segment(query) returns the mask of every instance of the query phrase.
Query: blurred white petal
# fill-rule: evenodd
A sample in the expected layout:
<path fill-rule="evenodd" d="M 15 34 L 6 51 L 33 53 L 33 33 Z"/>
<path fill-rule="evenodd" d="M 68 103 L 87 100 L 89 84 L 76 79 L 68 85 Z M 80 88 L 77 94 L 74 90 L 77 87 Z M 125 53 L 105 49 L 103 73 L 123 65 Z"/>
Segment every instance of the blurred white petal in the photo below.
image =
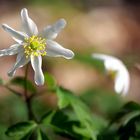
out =
<path fill-rule="evenodd" d="M 114 87 L 116 92 L 119 93 L 123 93 L 121 94 L 126 95 L 128 93 L 130 82 L 130 76 L 128 71 L 126 67 L 123 63 L 122 61 L 115 57 L 107 55 L 95 53 L 91 55 L 93 56 L 91 57 L 99 59 L 104 61 L 104 65 L 107 71 L 112 71 L 116 72 L 115 77 L 115 83 Z"/>
<path fill-rule="evenodd" d="M 34 78 L 36 84 L 39 85 L 43 85 L 44 83 L 44 76 L 42 70 L 42 57 L 40 56 L 31 56 L 31 64 L 33 68 L 35 73 Z"/>
<path fill-rule="evenodd" d="M 0 56 L 13 55 L 14 55 L 20 52 L 22 48 L 23 47 L 19 44 L 15 44 L 13 45 L 7 49 L 0 50 Z"/>
<path fill-rule="evenodd" d="M 21 16 L 22 24 L 24 31 L 28 34 L 26 35 L 32 36 L 33 35 L 37 35 L 38 34 L 38 30 L 36 25 L 32 19 L 28 16 L 28 12 L 26 8 L 23 8 L 21 11 Z"/>
<path fill-rule="evenodd" d="M 120 72 L 118 72 L 117 76 L 116 74 L 115 83 L 115 91 L 118 93 L 123 93 L 121 94 L 126 95 L 128 92 L 130 84 L 130 79 L 128 71 L 125 69 Z"/>
<path fill-rule="evenodd" d="M 9 26 L 5 24 L 3 24 L 2 27 L 5 31 L 9 33 L 12 37 L 16 38 L 17 40 L 24 41 L 24 40 L 27 36 L 27 35 L 21 32 L 15 30 Z"/>
<path fill-rule="evenodd" d="M 14 76 L 15 73 L 18 68 L 22 67 L 27 64 L 30 60 L 30 58 L 27 59 L 24 54 L 25 53 L 22 53 L 18 55 L 21 55 L 19 60 L 18 58 L 16 61 L 16 62 L 13 67 L 9 70 L 8 75 L 10 76 Z"/>
<path fill-rule="evenodd" d="M 74 54 L 71 50 L 64 48 L 56 42 L 51 40 L 47 40 L 47 44 L 46 51 L 48 56 L 56 57 L 60 57 L 60 56 L 65 58 L 68 59 L 72 59 L 74 56 Z"/>
<path fill-rule="evenodd" d="M 52 25 L 48 25 L 50 26 L 45 27 L 42 33 L 42 36 L 47 38 L 48 39 L 55 39 L 60 31 L 66 26 L 66 21 L 63 19 L 58 20 L 56 23 L 55 23 Z"/>

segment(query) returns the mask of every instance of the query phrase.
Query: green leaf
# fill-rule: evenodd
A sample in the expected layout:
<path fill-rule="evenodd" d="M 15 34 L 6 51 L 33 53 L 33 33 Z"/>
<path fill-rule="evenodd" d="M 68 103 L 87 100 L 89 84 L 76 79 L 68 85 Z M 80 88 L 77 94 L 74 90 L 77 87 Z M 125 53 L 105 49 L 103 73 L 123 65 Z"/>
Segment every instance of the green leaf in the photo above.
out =
<path fill-rule="evenodd" d="M 58 98 L 58 105 L 60 109 L 66 108 L 70 103 L 72 97 L 73 99 L 73 95 L 71 98 L 71 95 L 69 93 L 70 92 L 62 88 L 57 88 L 57 91 L 56 91 Z M 68 93 L 68 94 L 64 94 L 64 93 Z"/>
<path fill-rule="evenodd" d="M 118 130 L 118 134 L 120 135 L 121 140 L 125 139 L 127 138 L 128 140 L 131 136 L 132 137 L 140 138 L 139 131 L 138 129 L 137 131 L 137 125 L 139 125 L 140 123 L 140 111 L 135 111 L 131 112 L 125 115 L 122 119 L 121 125 Z"/>
<path fill-rule="evenodd" d="M 76 133 L 81 134 L 85 137 L 89 138 L 87 137 L 89 137 L 89 133 L 85 128 L 74 126 L 73 128 Z"/>
<path fill-rule="evenodd" d="M 110 125 L 116 124 L 113 126 L 117 126 L 118 127 L 117 134 L 120 140 L 129 140 L 131 136 L 132 137 L 139 138 L 139 132 L 137 130 L 137 124 L 139 124 L 140 122 L 140 105 L 134 102 L 130 102 L 126 103 L 114 117 L 111 121 Z"/>
<path fill-rule="evenodd" d="M 106 128 L 105 130 L 101 132 L 98 136 L 98 140 L 120 140 L 116 138 L 118 138 L 118 134 L 117 134 L 116 130 L 108 129 Z"/>
<path fill-rule="evenodd" d="M 124 120 L 123 123 L 124 126 L 128 124 L 130 121 L 134 120 L 134 123 L 136 121 L 135 118 L 139 117 L 140 117 L 140 111 L 135 111 L 130 113 L 129 113 L 122 119 Z M 140 119 L 140 118 L 139 118 L 139 119 Z"/>
<path fill-rule="evenodd" d="M 119 97 L 121 96 L 117 94 L 113 94 L 115 93 L 113 92 L 100 87 L 96 87 L 94 88 L 88 89 L 81 93 L 80 94 L 80 98 L 93 110 L 97 110 L 102 114 L 108 114 L 106 115 L 111 116 L 113 115 L 120 110 L 120 109 L 124 104 L 123 98 Z M 117 103 L 117 107 L 116 105 Z"/>
<path fill-rule="evenodd" d="M 71 105 L 75 112 L 81 121 L 82 120 L 86 120 L 91 121 L 92 119 L 90 112 L 90 111 L 86 105 L 87 104 L 85 104 L 79 99 L 77 99 L 79 98 L 73 95 L 75 94 L 70 93 L 72 92 L 63 88 L 59 87 L 60 88 L 57 88 L 58 104 L 60 109 L 67 107 L 69 105 Z"/>
<path fill-rule="evenodd" d="M 27 81 L 24 80 L 26 79 L 23 77 L 16 77 L 12 79 L 9 84 L 10 84 L 22 87 L 23 89 L 25 86 L 25 82 L 26 82 L 27 82 L 27 90 L 33 93 L 36 93 L 37 91 L 36 87 L 34 86 L 32 82 L 28 80 Z"/>
<path fill-rule="evenodd" d="M 29 139 L 31 136 L 33 132 L 34 131 L 30 131 L 30 132 L 25 135 L 25 136 L 20 139 L 21 140 L 29 140 Z"/>
<path fill-rule="evenodd" d="M 41 122 L 42 123 L 46 125 L 49 125 L 51 123 L 52 119 L 56 112 L 57 111 L 50 111 L 48 112 L 42 117 Z"/>
<path fill-rule="evenodd" d="M 64 114 L 62 111 L 58 110 L 56 111 L 51 111 L 47 113 L 47 114 L 43 116 L 41 123 L 50 128 L 51 127 L 57 134 L 62 135 L 64 136 L 62 137 L 67 137 L 72 139 L 77 138 L 78 140 L 82 138 L 81 137 L 78 133 L 77 135 L 73 130 L 73 127 L 76 126 L 78 127 L 80 124 L 78 121 L 70 120 L 68 116 L 69 115 Z"/>
<path fill-rule="evenodd" d="M 131 102 L 126 103 L 120 110 L 119 112 L 115 114 L 115 115 L 112 119 L 110 123 L 111 124 L 118 121 L 124 117 L 126 115 L 130 113 L 134 114 L 133 113 L 131 113 L 136 111 L 137 112 L 138 111 L 139 113 L 140 109 L 140 105 L 136 103 L 131 101 Z"/>
<path fill-rule="evenodd" d="M 55 89 L 56 87 L 56 81 L 54 77 L 50 74 L 49 75 L 46 71 L 44 74 L 45 80 L 46 86 L 47 84 L 48 89 Z"/>
<path fill-rule="evenodd" d="M 131 101 L 127 103 L 123 106 L 123 110 L 126 110 L 128 112 L 136 110 L 140 110 L 140 105 L 139 104 L 132 101 Z"/>
<path fill-rule="evenodd" d="M 49 138 L 47 136 L 42 130 L 38 129 L 37 134 L 37 140 L 49 140 Z"/>
<path fill-rule="evenodd" d="M 24 122 L 18 123 L 8 128 L 7 132 L 6 130 L 6 135 L 10 137 L 20 137 L 21 138 L 25 136 L 35 128 L 36 128 L 37 124 L 35 122 L 31 121 L 29 122 Z"/>
<path fill-rule="evenodd" d="M 91 57 L 91 54 L 84 55 L 78 54 L 74 57 L 76 60 L 77 60 L 86 64 L 88 64 L 92 66 L 101 72 L 104 72 L 105 70 L 104 66 L 104 62 L 101 60 L 94 58 Z"/>
<path fill-rule="evenodd" d="M 87 130 L 88 136 L 90 138 L 92 138 L 92 140 L 96 140 L 96 136 L 98 132 L 96 127 L 95 127 L 94 123 L 92 119 L 92 117 L 88 108 L 82 101 L 71 93 L 71 91 L 69 91 L 63 88 L 60 87 L 58 88 L 57 89 L 58 102 L 59 108 L 64 108 L 68 106 L 69 104 L 72 107 L 78 118 L 82 124 L 85 129 Z M 82 131 L 76 131 L 79 132 L 82 136 Z"/>

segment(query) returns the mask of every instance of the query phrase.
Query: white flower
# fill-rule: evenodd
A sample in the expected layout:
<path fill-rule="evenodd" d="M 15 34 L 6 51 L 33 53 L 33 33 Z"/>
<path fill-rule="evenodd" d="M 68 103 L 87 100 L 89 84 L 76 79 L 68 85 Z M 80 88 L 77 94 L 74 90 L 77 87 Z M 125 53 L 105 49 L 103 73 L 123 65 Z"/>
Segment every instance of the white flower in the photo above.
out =
<path fill-rule="evenodd" d="M 26 64 L 31 61 L 31 64 L 33 69 L 35 73 L 34 78 L 36 84 L 39 85 L 43 85 L 44 83 L 44 76 L 42 70 L 42 56 L 48 56 L 57 57 L 61 56 L 67 59 L 69 59 L 73 58 L 74 54 L 71 50 L 63 48 L 63 47 L 53 40 L 57 37 L 58 33 L 65 27 L 66 23 L 67 22 L 63 19 L 58 20 L 57 22 L 52 25 L 45 27 L 41 33 L 38 33 L 38 29 L 36 25 L 33 21 L 28 15 L 28 11 L 25 8 L 21 10 L 21 19 L 22 23 L 23 31 L 17 31 L 5 24 L 2 25 L 3 29 L 11 35 L 12 37 L 16 42 L 16 44 L 12 45 L 10 48 L 6 49 L 0 50 L 0 56 L 10 55 L 14 55 L 17 54 L 17 57 L 16 62 L 13 67 L 12 67 L 8 73 L 9 76 L 13 76 L 18 68 L 22 67 Z"/>
<path fill-rule="evenodd" d="M 104 61 L 104 65 L 107 72 L 109 74 L 114 78 L 115 83 L 114 88 L 117 93 L 123 93 L 121 94 L 126 95 L 129 89 L 130 82 L 130 78 L 129 73 L 127 69 L 121 60 L 119 60 L 119 59 L 112 56 L 101 54 L 95 53 L 91 55 L 93 56 L 91 57 L 99 59 Z"/>

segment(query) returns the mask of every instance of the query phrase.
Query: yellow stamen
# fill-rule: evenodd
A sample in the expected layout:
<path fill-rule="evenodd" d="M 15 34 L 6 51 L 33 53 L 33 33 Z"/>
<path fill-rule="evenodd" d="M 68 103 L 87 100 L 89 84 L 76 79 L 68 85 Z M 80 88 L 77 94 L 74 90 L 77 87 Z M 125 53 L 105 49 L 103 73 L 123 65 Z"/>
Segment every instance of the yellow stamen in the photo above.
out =
<path fill-rule="evenodd" d="M 27 58 L 32 55 L 35 56 L 39 56 L 40 55 L 45 56 L 46 54 L 45 47 L 46 49 L 46 39 L 36 36 L 32 36 L 29 38 L 25 38 L 25 43 L 27 43 L 23 46 L 24 48 L 24 53 L 25 53 Z"/>

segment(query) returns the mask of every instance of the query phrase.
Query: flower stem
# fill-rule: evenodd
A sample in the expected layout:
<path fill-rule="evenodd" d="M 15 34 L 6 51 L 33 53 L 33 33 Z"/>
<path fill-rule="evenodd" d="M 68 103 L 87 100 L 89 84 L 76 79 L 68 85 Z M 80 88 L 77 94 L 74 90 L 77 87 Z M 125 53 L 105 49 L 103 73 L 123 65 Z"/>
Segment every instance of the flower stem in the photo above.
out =
<path fill-rule="evenodd" d="M 28 98 L 27 88 L 27 84 L 28 72 L 29 65 L 27 64 L 25 71 L 25 75 L 24 86 L 24 95 L 26 101 Z"/>
<path fill-rule="evenodd" d="M 25 78 L 24 82 L 25 80 L 24 85 L 24 96 L 25 102 L 27 106 L 28 112 L 28 119 L 31 120 L 34 118 L 34 117 L 31 106 L 31 101 L 28 95 L 27 85 L 28 87 L 27 82 L 28 74 L 29 64 L 27 64 L 25 71 Z"/>

